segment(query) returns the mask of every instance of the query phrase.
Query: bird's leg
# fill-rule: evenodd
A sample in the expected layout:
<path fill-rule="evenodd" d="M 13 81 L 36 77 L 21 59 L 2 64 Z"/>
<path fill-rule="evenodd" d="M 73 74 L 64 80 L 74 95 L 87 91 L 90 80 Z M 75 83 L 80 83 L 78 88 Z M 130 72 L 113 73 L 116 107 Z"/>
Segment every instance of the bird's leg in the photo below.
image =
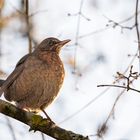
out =
<path fill-rule="evenodd" d="M 55 124 L 49 116 L 45 111 L 46 110 L 42 109 L 41 110 L 50 121 L 51 122 L 54 124 Z"/>
<path fill-rule="evenodd" d="M 3 93 L 3 89 L 1 87 L 5 81 L 5 80 L 0 79 L 0 98 Z"/>
<path fill-rule="evenodd" d="M 0 98 L 2 96 L 3 92 L 2 88 L 0 86 Z"/>
<path fill-rule="evenodd" d="M 0 87 L 4 84 L 5 80 L 0 79 Z"/>

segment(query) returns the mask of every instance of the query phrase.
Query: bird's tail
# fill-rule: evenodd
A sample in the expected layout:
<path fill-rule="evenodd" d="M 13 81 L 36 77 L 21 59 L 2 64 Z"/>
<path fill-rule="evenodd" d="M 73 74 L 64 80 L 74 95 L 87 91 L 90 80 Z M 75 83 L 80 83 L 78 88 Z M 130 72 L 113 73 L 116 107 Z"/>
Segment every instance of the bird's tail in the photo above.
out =
<path fill-rule="evenodd" d="M 3 92 L 3 91 L 1 87 L 5 81 L 5 80 L 0 79 L 0 98 Z"/>

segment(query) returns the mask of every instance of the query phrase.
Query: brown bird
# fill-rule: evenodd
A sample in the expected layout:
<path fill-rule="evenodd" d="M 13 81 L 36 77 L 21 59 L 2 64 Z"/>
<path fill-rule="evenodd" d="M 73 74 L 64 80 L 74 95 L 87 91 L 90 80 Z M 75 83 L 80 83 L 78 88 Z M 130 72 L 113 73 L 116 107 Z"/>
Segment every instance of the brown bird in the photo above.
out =
<path fill-rule="evenodd" d="M 57 95 L 62 85 L 64 78 L 64 69 L 63 64 L 59 56 L 59 53 L 61 49 L 64 45 L 70 41 L 69 39 L 67 40 L 61 41 L 55 38 L 47 38 L 40 43 L 31 54 L 28 54 L 21 58 L 17 64 L 14 70 L 9 76 L 6 80 L 0 80 L 1 89 L 0 91 L 0 95 L 1 97 L 3 91 L 5 98 L 9 101 L 14 101 L 17 105 L 20 108 L 25 109 L 29 111 L 38 112 L 45 109 L 49 104 L 51 104 Z"/>

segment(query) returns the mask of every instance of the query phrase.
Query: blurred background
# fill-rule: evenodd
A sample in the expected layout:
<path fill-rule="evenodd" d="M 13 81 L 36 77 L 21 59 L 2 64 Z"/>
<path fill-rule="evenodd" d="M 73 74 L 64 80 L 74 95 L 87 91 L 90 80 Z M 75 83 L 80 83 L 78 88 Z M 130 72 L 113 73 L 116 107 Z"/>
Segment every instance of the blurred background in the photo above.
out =
<path fill-rule="evenodd" d="M 25 0 L 0 0 L 0 74 L 1 78 L 6 78 L 11 73 L 19 59 L 26 54 L 32 51 L 36 45 L 40 43 L 44 39 L 48 37 L 56 37 L 61 40 L 66 39 L 71 39 L 70 43 L 61 50 L 61 58 L 64 63 L 66 74 L 64 83 L 59 95 L 53 104 L 49 106 L 46 110 L 53 121 L 61 127 L 84 135 L 88 135 L 91 140 L 95 140 L 100 138 L 104 138 L 104 140 L 136 140 L 140 139 L 140 124 L 139 120 L 140 114 L 140 93 L 132 91 L 127 92 L 123 89 L 110 87 L 97 87 L 97 85 L 106 84 L 129 85 L 126 80 L 130 73 L 130 69 L 137 74 L 139 71 L 138 46 L 138 42 L 136 30 L 136 13 L 136 0 L 76 0 Z M 47 135 L 43 135 L 39 132 L 29 132 L 29 127 L 15 120 L 0 114 L 0 140 L 31 140 L 35 139 L 42 140 L 54 140 Z M 140 89 L 139 84 L 139 79 L 132 77 L 130 77 L 132 81 L 130 83 L 132 88 Z M 28 1 L 28 9 L 26 3 Z M 131 65 L 133 65 L 133 69 L 131 69 Z M 139 15 L 138 8 L 137 11 Z"/>

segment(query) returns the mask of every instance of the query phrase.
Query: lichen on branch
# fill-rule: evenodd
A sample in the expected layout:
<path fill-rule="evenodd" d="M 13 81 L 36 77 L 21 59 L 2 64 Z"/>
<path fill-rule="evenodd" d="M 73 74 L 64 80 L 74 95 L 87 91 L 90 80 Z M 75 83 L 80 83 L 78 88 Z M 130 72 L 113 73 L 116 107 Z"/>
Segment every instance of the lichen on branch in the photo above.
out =
<path fill-rule="evenodd" d="M 1 113 L 8 116 L 13 118 L 23 123 L 28 125 L 30 127 L 29 131 L 34 130 L 34 132 L 37 131 L 39 131 L 45 134 L 58 140 L 89 140 L 89 138 L 79 134 L 77 134 L 71 131 L 69 131 L 59 127 L 60 126 L 55 125 L 48 119 L 42 117 L 42 116 L 34 114 L 35 113 L 28 112 L 21 109 L 5 101 L 0 99 L 0 113 Z"/>

